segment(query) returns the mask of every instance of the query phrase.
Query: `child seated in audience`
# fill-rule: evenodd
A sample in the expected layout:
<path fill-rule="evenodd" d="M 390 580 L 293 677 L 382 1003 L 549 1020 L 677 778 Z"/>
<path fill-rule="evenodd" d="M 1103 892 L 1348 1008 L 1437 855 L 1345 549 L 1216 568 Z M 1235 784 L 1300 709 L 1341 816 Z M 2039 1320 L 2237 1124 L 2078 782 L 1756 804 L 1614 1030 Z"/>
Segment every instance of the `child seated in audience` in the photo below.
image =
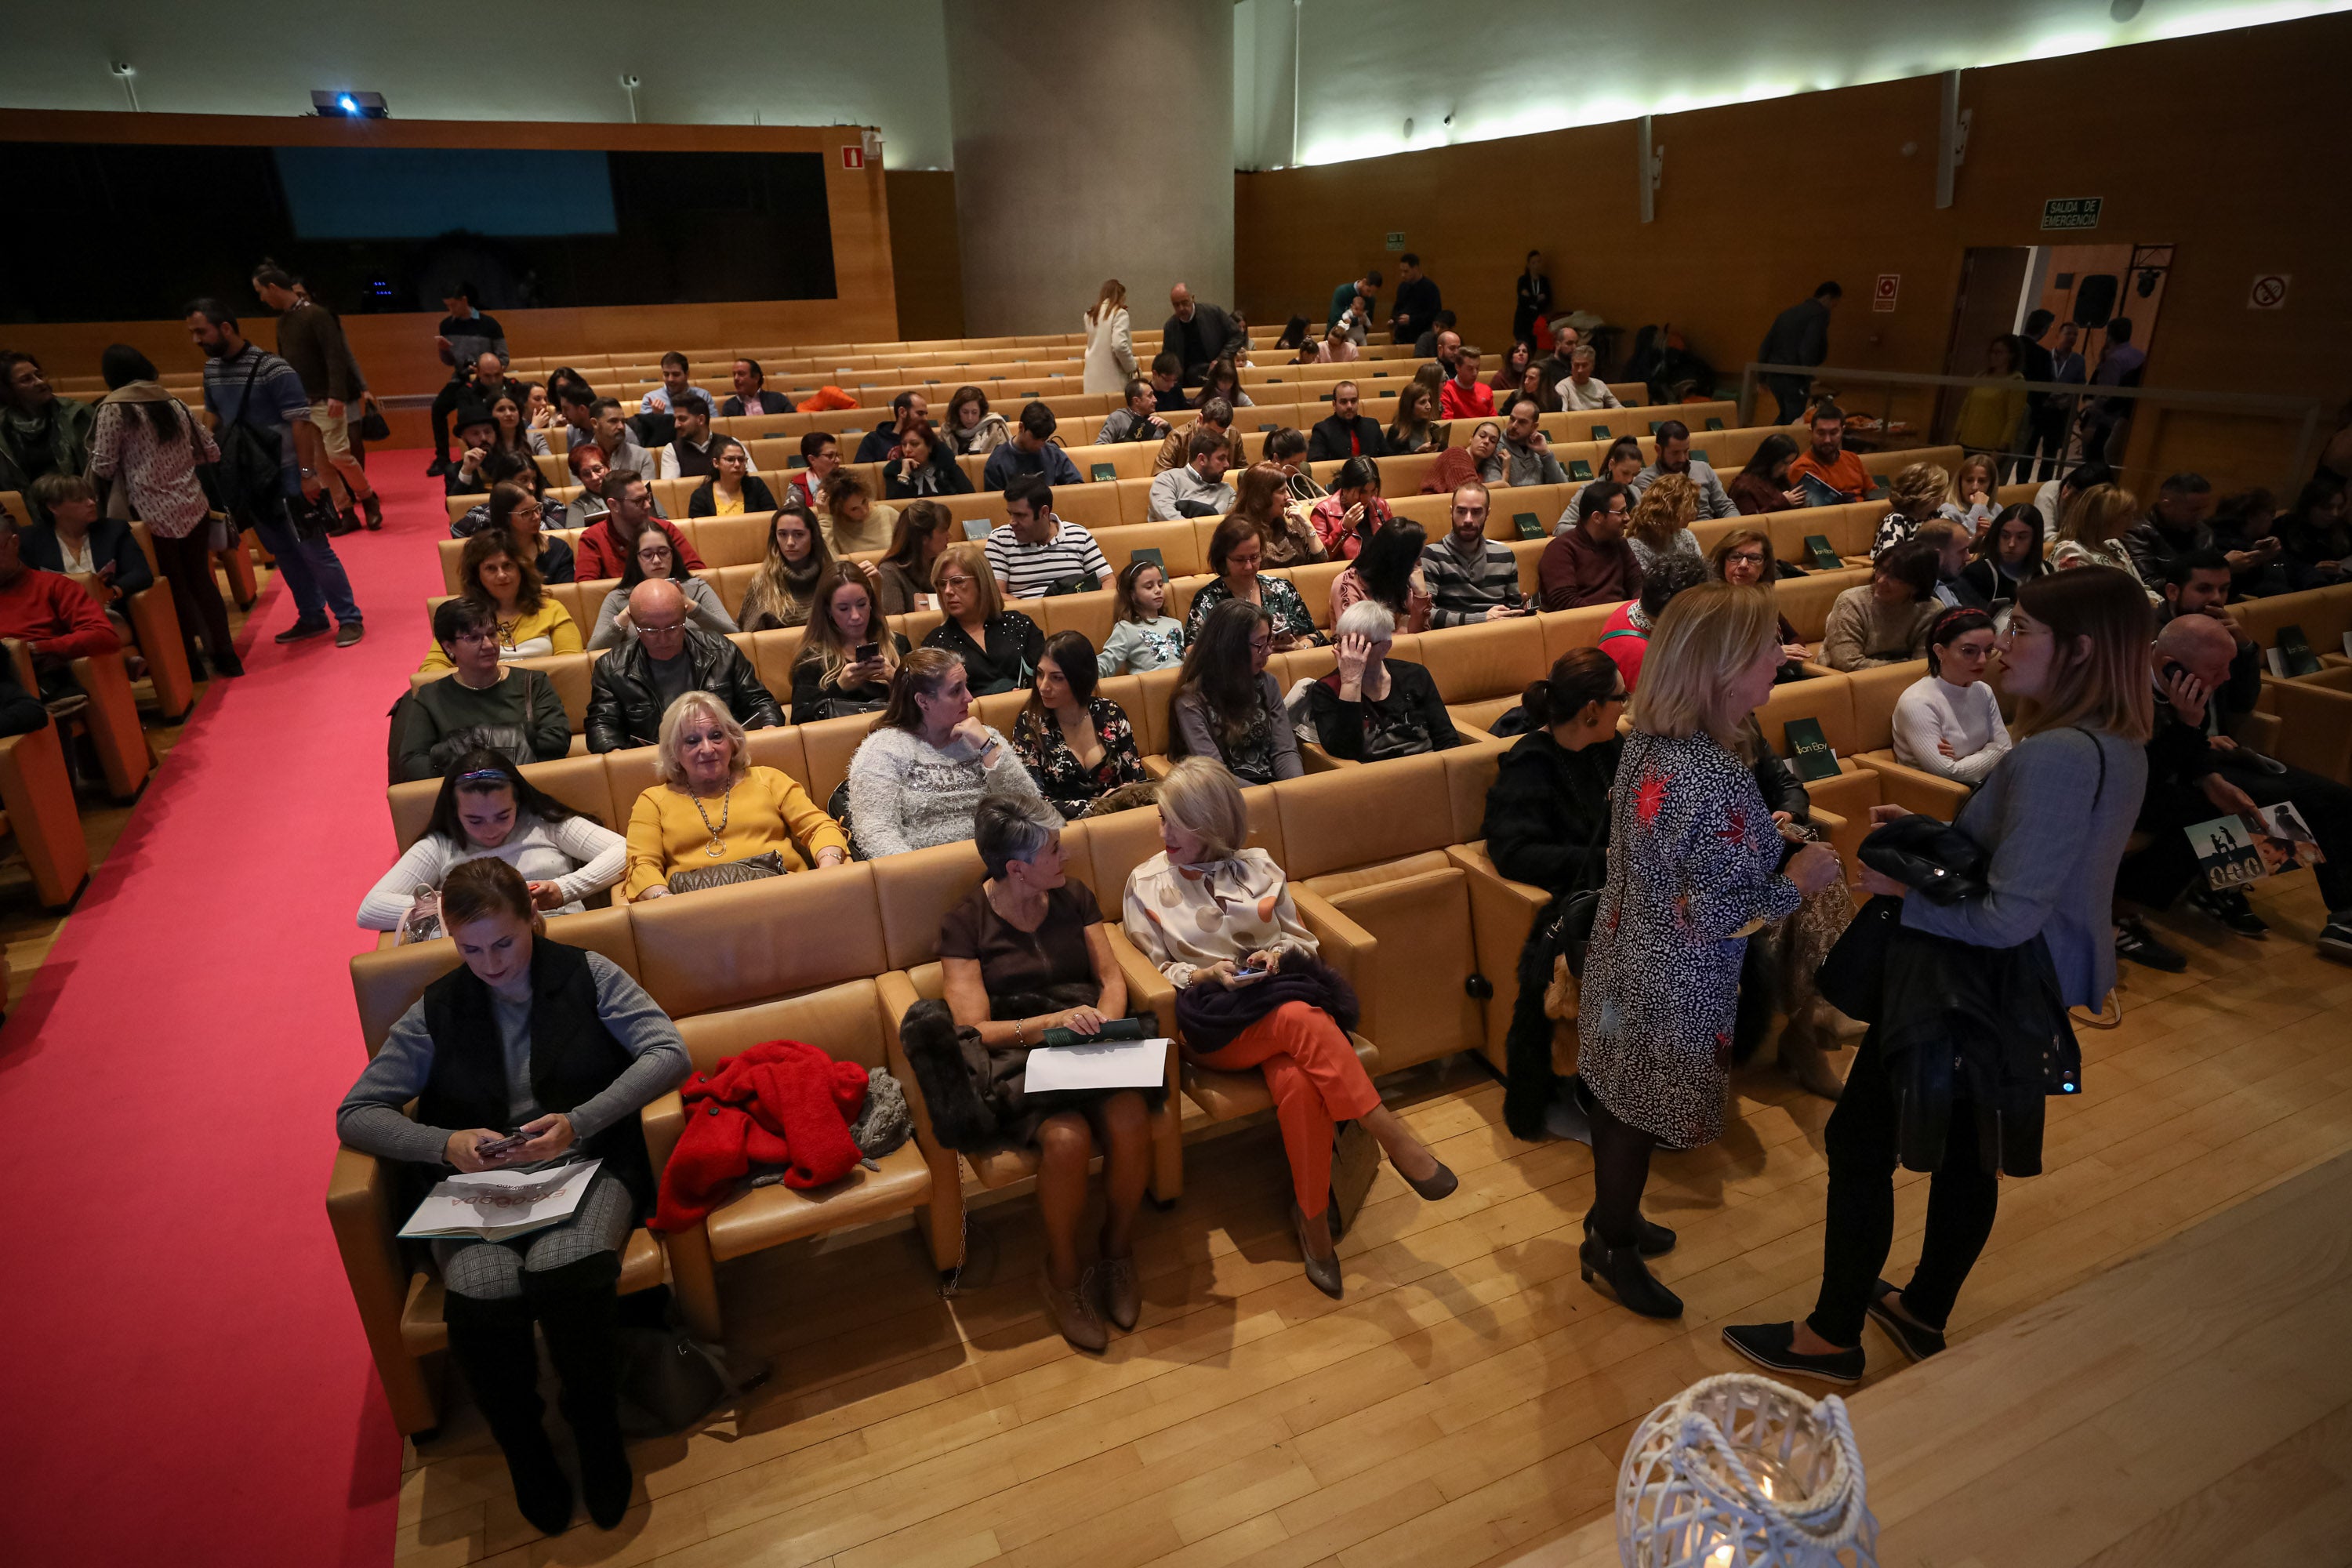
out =
<path fill-rule="evenodd" d="M 1990 616 L 1979 608 L 1946 608 L 1930 625 L 1927 653 L 1929 673 L 1906 689 L 1896 702 L 1893 719 L 1894 751 L 1903 764 L 1974 786 L 1982 780 L 2011 749 L 2011 742 L 1992 689 L 1986 679 L 1997 636 Z"/>
<path fill-rule="evenodd" d="M 1100 674 L 1139 673 L 1181 664 L 1186 638 L 1183 624 L 1165 613 L 1170 584 L 1159 562 L 1139 554 L 1118 572 L 1114 589 L 1114 625 L 1097 658 Z"/>
<path fill-rule="evenodd" d="M 503 860 L 525 879 L 533 909 L 556 915 L 582 912 L 584 899 L 619 882 L 625 868 L 625 839 L 592 816 L 575 811 L 533 786 L 508 757 L 478 748 L 457 758 L 446 773 L 425 830 L 362 900 L 356 920 L 362 930 L 399 931 L 422 889 L 438 890 L 452 867 L 485 856 Z"/>

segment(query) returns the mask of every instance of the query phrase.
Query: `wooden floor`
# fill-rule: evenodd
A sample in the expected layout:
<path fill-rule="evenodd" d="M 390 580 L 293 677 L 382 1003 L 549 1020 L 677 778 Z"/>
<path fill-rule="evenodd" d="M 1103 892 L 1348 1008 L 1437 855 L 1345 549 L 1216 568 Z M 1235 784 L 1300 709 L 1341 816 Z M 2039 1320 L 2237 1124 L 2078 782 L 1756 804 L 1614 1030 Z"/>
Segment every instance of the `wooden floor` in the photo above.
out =
<path fill-rule="evenodd" d="M 1741 1074 L 1727 1135 L 1710 1149 L 1659 1159 L 1648 1207 L 1683 1237 L 1659 1270 L 1689 1307 L 1677 1325 L 1635 1319 L 1579 1282 L 1574 1254 L 1591 1176 L 1582 1145 L 1515 1143 L 1499 1126 L 1499 1086 L 1465 1066 L 1407 1084 L 1406 1118 L 1464 1177 L 1446 1203 L 1420 1204 L 1387 1169 L 1346 1243 L 1347 1300 L 1331 1303 L 1303 1279 L 1283 1217 L 1286 1186 L 1272 1127 L 1245 1130 L 1192 1151 L 1184 1202 L 1142 1226 L 1143 1321 L 1099 1360 L 1072 1353 L 1045 1325 L 1034 1290 L 1039 1237 L 1025 1200 L 974 1215 L 976 1266 L 955 1300 L 941 1301 L 912 1234 L 765 1253 L 721 1271 L 732 1337 L 775 1360 L 776 1375 L 744 1412 L 688 1437 L 636 1445 L 643 1500 L 618 1530 L 541 1540 L 520 1520 L 478 1418 L 461 1409 L 404 1474 L 395 1548 L 402 1563 L 663 1563 L 666 1567 L 973 1568 L 981 1564 L 1451 1568 L 1510 1561 L 1604 1515 L 1631 1426 L 1696 1377 L 1745 1366 L 1717 1339 L 1724 1322 L 1793 1317 L 1810 1306 L 1820 1264 L 1825 1103 L 1796 1093 L 1769 1068 Z M 2306 876 L 2254 896 L 2274 935 L 2247 942 L 2190 916 L 2171 922 L 2193 955 L 2185 976 L 2126 969 L 2123 1026 L 2085 1036 L 2086 1094 L 2053 1112 L 2042 1177 L 2008 1184 L 1999 1224 L 1951 1326 L 1962 1345 L 2149 1247 L 2352 1147 L 2352 969 L 2315 956 L 2318 900 Z M 2191 1520 L 2101 1563 L 2209 1563 Z M 1891 1276 L 1904 1278 L 1924 1210 L 1925 1183 L 1905 1176 Z M 2212 1420 L 2286 1394 L 2271 1383 L 2210 1378 Z M 1899 1356 L 1871 1330 L 1872 1379 L 1902 1374 Z M 1952 1544 L 1938 1564 L 2016 1562 Z M 2191 1424 L 2207 1411 L 2151 1411 Z"/>

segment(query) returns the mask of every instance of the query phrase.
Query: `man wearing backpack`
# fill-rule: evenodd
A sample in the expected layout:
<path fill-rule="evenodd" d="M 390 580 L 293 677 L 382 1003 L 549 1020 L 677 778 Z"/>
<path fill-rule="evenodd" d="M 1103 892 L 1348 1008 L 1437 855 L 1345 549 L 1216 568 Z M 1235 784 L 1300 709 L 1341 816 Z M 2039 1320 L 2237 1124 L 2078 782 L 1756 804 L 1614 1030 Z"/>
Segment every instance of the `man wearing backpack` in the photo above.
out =
<path fill-rule="evenodd" d="M 216 299 L 192 302 L 185 318 L 192 338 L 206 355 L 204 405 L 221 450 L 219 482 L 236 524 L 252 526 L 273 555 L 295 601 L 298 619 L 274 639 L 282 646 L 326 634 L 331 610 L 339 648 L 353 645 L 363 636 L 362 620 L 346 574 L 324 530 L 297 527 L 298 511 L 307 517 L 320 497 L 326 456 L 319 433 L 310 422 L 310 401 L 298 374 L 287 362 L 246 340 L 234 313 Z"/>

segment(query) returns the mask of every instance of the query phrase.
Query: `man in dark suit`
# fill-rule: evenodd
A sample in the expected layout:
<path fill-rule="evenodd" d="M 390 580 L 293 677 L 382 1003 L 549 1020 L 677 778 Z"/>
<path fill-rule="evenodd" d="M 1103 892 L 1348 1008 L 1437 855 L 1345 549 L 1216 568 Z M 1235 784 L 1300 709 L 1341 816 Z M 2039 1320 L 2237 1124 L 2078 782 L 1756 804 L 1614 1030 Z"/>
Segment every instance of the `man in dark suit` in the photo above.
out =
<path fill-rule="evenodd" d="M 1842 287 L 1834 281 L 1822 282 L 1809 299 L 1787 309 L 1776 318 L 1759 347 L 1758 358 L 1764 363 L 1812 366 L 1825 363 L 1830 313 L 1842 298 Z M 1810 375 L 1766 374 L 1762 379 L 1778 404 L 1777 424 L 1792 424 L 1803 409 L 1811 381 Z"/>
<path fill-rule="evenodd" d="M 1355 456 L 1380 457 L 1385 453 L 1382 433 L 1376 421 L 1359 413 L 1360 391 L 1357 383 L 1345 380 L 1335 386 L 1332 398 L 1333 416 L 1317 423 L 1310 432 L 1308 449 L 1309 462 L 1340 460 Z"/>
<path fill-rule="evenodd" d="M 793 405 L 783 395 L 765 390 L 763 371 L 756 360 L 739 357 L 734 363 L 732 374 L 735 395 L 725 401 L 719 411 L 721 417 L 739 417 L 746 415 L 771 416 L 791 412 Z"/>
<path fill-rule="evenodd" d="M 1196 300 L 1186 284 L 1180 282 L 1171 289 L 1171 315 L 1164 325 L 1162 353 L 1175 356 L 1181 368 L 1181 385 L 1189 387 L 1203 383 L 1209 365 L 1246 347 L 1246 337 L 1229 313 L 1218 306 Z"/>

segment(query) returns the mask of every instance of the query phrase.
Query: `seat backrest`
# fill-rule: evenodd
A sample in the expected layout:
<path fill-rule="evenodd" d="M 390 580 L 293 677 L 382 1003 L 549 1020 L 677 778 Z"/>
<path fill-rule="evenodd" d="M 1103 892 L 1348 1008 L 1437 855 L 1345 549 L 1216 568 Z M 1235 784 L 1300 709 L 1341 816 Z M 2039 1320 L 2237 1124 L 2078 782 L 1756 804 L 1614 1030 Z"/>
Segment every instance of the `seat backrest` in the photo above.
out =
<path fill-rule="evenodd" d="M 1444 847 L 1454 842 L 1454 813 L 1443 755 L 1432 753 L 1283 781 L 1276 789 L 1283 837 L 1282 864 L 1293 880 Z"/>
<path fill-rule="evenodd" d="M 1862 752 L 1890 749 L 1893 743 L 1892 721 L 1896 704 L 1904 692 L 1928 674 L 1927 661 L 1920 659 L 1851 672 L 1845 677 L 1850 688 L 1855 730 L 1855 748 Z"/>
<path fill-rule="evenodd" d="M 799 727 L 807 772 L 804 781 L 814 800 L 823 807 L 834 791 L 845 780 L 856 752 L 877 724 L 877 715 L 856 715 L 820 721 Z"/>
<path fill-rule="evenodd" d="M 446 938 L 359 953 L 351 960 L 351 971 L 365 1048 L 371 1057 L 380 1049 L 391 1027 L 432 982 L 456 967 L 460 961 L 454 942 Z M 546 927 L 549 939 L 603 954 L 634 977 L 638 972 L 635 935 L 627 910 L 609 909 L 549 918 Z"/>
<path fill-rule="evenodd" d="M 776 1000 L 742 1007 L 724 1009 L 678 1020 L 679 1032 L 697 1071 L 710 1071 L 722 1060 L 760 1044 L 776 1040 L 793 1040 L 819 1047 L 836 1060 L 852 1061 L 868 1068 L 887 1066 L 887 1047 L 878 989 L 874 979 L 862 977 Z"/>
<path fill-rule="evenodd" d="M 1846 675 L 1832 674 L 1777 685 L 1755 716 L 1766 742 L 1784 759 L 1790 753 L 1785 727 L 1791 719 L 1809 718 L 1818 720 L 1825 741 L 1840 759 L 1850 757 L 1864 748 L 1859 742 L 1855 720 L 1852 682 Z"/>
<path fill-rule="evenodd" d="M 971 841 L 968 840 L 885 858 L 871 863 L 876 897 L 880 910 L 887 967 L 904 970 L 936 960 L 940 925 L 946 914 L 967 899 L 984 879 L 982 861 Z"/>
<path fill-rule="evenodd" d="M 855 978 L 871 976 L 887 968 L 870 865 L 851 864 L 641 902 L 630 907 L 643 984 L 674 1019 L 783 997 Z"/>
<path fill-rule="evenodd" d="M 1535 618 L 1543 634 L 1544 659 L 1538 676 L 1547 675 L 1551 665 L 1572 649 L 1599 647 L 1606 624 L 1620 605 L 1603 603 L 1564 611 L 1543 612 Z"/>
<path fill-rule="evenodd" d="M 561 803 L 591 816 L 618 832 L 626 828 L 626 817 L 614 821 L 604 757 L 582 756 L 530 763 L 520 770 L 529 783 Z M 430 779 L 391 785 L 388 794 L 396 844 L 403 852 L 423 834 L 443 784 L 441 780 Z"/>
<path fill-rule="evenodd" d="M 773 512 L 756 512 L 739 516 L 699 518 L 692 521 L 694 546 L 707 566 L 716 568 L 758 563 L 765 559 Z"/>
<path fill-rule="evenodd" d="M 1837 596 L 1847 589 L 1866 584 L 1871 578 L 1868 568 L 1855 568 L 1839 572 L 1818 572 L 1801 579 L 1785 579 L 1775 585 L 1774 597 L 1779 613 L 1790 623 L 1799 640 L 1813 643 L 1823 637 L 1827 616 Z"/>
<path fill-rule="evenodd" d="M 1471 843 L 1483 837 L 1486 798 L 1497 772 L 1500 759 L 1516 739 L 1491 742 L 1473 742 L 1440 752 L 1445 767 L 1446 785 L 1452 810 L 1452 843 Z"/>

